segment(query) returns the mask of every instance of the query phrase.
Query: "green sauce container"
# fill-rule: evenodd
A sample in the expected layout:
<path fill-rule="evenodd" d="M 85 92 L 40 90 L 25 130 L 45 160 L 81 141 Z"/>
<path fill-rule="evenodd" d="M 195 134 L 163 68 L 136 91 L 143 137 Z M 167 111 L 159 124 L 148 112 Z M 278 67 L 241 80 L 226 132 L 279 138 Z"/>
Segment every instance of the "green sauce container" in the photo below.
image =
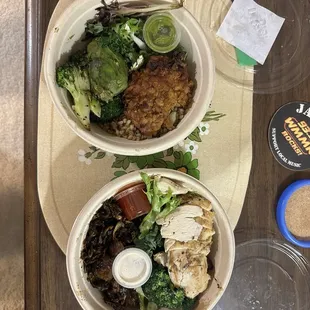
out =
<path fill-rule="evenodd" d="M 167 13 L 158 13 L 149 17 L 145 23 L 143 30 L 143 36 L 146 43 L 151 49 L 159 53 L 167 53 L 173 50 L 177 47 L 180 42 L 181 36 L 181 32 L 179 26 L 171 14 Z"/>

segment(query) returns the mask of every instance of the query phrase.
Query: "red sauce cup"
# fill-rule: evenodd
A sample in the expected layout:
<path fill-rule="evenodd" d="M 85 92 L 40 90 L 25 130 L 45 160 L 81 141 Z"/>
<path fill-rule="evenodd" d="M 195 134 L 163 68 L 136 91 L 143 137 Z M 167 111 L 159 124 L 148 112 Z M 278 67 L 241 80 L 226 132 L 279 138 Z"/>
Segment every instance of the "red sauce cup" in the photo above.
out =
<path fill-rule="evenodd" d="M 144 183 L 139 183 L 128 188 L 116 194 L 114 198 L 118 203 L 122 210 L 125 216 L 128 220 L 132 220 L 147 213 L 151 210 L 151 206 L 145 193 L 146 188 Z"/>

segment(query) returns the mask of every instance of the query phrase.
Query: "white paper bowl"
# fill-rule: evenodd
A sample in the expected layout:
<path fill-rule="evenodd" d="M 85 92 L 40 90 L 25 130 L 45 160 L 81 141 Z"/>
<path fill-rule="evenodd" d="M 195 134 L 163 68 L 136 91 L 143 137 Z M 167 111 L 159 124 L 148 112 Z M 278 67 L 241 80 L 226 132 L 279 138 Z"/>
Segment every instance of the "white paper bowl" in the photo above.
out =
<path fill-rule="evenodd" d="M 192 107 L 188 112 L 184 118 L 179 124 L 176 129 L 159 138 L 155 138 L 142 141 L 132 141 L 109 134 L 93 123 L 91 126 L 91 131 L 87 131 L 79 122 L 73 112 L 67 92 L 56 85 L 55 76 L 55 69 L 57 64 L 66 60 L 73 46 L 79 40 L 84 32 L 86 21 L 93 18 L 96 13 L 95 9 L 101 6 L 100 0 L 81 0 L 75 1 L 68 7 L 57 21 L 55 26 L 49 34 L 46 44 L 45 50 L 44 67 L 44 74 L 46 83 L 53 101 L 55 105 L 65 121 L 74 132 L 90 144 L 108 152 L 125 155 L 144 155 L 151 154 L 168 149 L 188 136 L 198 125 L 207 111 L 213 95 L 215 80 L 215 68 L 210 46 L 200 26 L 193 16 L 184 8 L 172 11 L 171 12 L 181 25 L 181 44 L 188 53 L 188 61 L 193 64 L 189 67 L 191 76 L 195 78 L 197 86 Z"/>
<path fill-rule="evenodd" d="M 214 265 L 215 273 L 210 285 L 207 290 L 203 293 L 196 310 L 205 310 L 212 309 L 223 294 L 228 284 L 233 268 L 235 253 L 235 245 L 233 232 L 231 228 L 226 214 L 220 204 L 210 191 L 200 182 L 193 178 L 181 172 L 167 169 L 147 169 L 143 171 L 151 175 L 159 174 L 168 178 L 174 179 L 206 198 L 211 202 L 215 213 L 215 228 L 216 232 L 210 255 L 210 257 Z M 110 306 L 105 305 L 99 291 L 93 288 L 87 280 L 87 277 L 83 270 L 83 264 L 80 257 L 83 246 L 83 241 L 88 230 L 89 223 L 96 212 L 101 206 L 102 202 L 116 194 L 122 187 L 141 180 L 140 171 L 136 171 L 119 178 L 109 183 L 95 194 L 84 207 L 78 216 L 72 228 L 68 242 L 66 256 L 67 270 L 70 283 L 75 296 L 83 309 L 87 310 L 112 309 Z"/>

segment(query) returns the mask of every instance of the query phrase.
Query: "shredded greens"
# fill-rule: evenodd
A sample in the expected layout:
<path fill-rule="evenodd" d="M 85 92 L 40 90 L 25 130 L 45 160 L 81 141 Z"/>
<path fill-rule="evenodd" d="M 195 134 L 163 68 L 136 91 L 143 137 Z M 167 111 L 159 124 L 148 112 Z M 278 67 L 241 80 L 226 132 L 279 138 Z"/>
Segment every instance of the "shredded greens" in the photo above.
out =
<path fill-rule="evenodd" d="M 173 211 L 180 203 L 180 200 L 173 194 L 170 188 L 167 193 L 163 194 L 158 188 L 157 183 L 159 181 L 159 177 L 155 176 L 152 178 L 145 173 L 142 172 L 141 175 L 142 179 L 146 185 L 146 194 L 150 203 L 152 208 L 150 212 L 145 216 L 140 226 L 140 234 L 139 238 L 143 238 L 152 228 L 157 219 L 167 215 Z"/>
<path fill-rule="evenodd" d="M 183 6 L 185 0 L 173 0 L 172 3 L 163 3 L 159 4 L 155 3 L 151 3 L 144 1 L 141 6 L 141 2 L 124 3 L 120 3 L 116 0 L 109 5 L 105 5 L 105 9 L 112 15 L 149 15 L 153 13 L 177 9 Z M 102 2 L 105 3 L 105 1 Z"/>
<path fill-rule="evenodd" d="M 164 209 L 157 215 L 156 220 L 163 218 L 164 218 L 172 212 L 180 205 L 181 201 L 179 198 L 175 197 L 175 198 L 168 201 Z"/>
<path fill-rule="evenodd" d="M 120 35 L 123 40 L 126 40 L 130 42 L 134 41 L 134 37 L 137 35 L 142 37 L 142 32 L 144 23 L 141 19 L 131 18 L 130 18 L 118 23 L 116 23 L 113 27 L 114 31 Z"/>
<path fill-rule="evenodd" d="M 140 238 L 138 238 L 134 241 L 136 246 L 144 251 L 151 257 L 156 253 L 153 252 L 158 252 L 164 249 L 164 241 L 161 235 L 160 231 L 160 227 L 156 224 L 154 224 L 151 230 L 145 235 Z"/>
<path fill-rule="evenodd" d="M 109 5 L 103 0 L 102 1 L 103 6 L 97 9 L 98 12 L 95 18 L 88 23 L 101 22 L 103 25 L 110 24 L 116 21 L 121 17 L 126 16 L 137 17 L 150 15 L 156 12 L 160 12 L 172 10 L 182 8 L 185 0 L 174 0 L 170 3 L 151 3 L 147 1 L 136 1 L 119 3 L 117 0 L 112 1 Z"/>

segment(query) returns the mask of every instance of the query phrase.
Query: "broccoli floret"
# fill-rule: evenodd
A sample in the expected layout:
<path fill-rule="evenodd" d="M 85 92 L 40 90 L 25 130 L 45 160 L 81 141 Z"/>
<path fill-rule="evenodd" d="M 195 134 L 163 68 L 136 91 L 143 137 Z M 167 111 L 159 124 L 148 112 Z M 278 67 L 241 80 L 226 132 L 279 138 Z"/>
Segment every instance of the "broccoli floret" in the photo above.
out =
<path fill-rule="evenodd" d="M 121 116 L 119 115 L 123 114 L 124 108 L 124 106 L 119 96 L 112 99 L 112 100 L 102 105 L 101 116 L 101 122 L 107 122 L 115 118 Z"/>
<path fill-rule="evenodd" d="M 168 273 L 166 269 L 158 265 L 154 269 L 150 278 L 143 287 L 143 291 L 145 295 L 149 301 L 154 303 L 160 308 L 162 307 L 172 309 L 181 308 L 185 297 L 184 292 L 182 289 L 175 288 L 172 283 Z"/>
<path fill-rule="evenodd" d="M 100 114 L 101 114 L 99 118 L 98 115 L 91 115 L 91 120 L 94 122 L 101 123 L 105 123 L 110 121 L 118 117 L 122 114 L 124 110 L 124 106 L 120 97 L 121 96 L 116 96 L 111 100 L 107 102 L 100 101 L 100 100 L 93 98 L 93 100 L 96 100 L 100 105 L 101 110 Z M 95 114 L 93 110 L 92 108 L 92 112 Z"/>
<path fill-rule="evenodd" d="M 93 96 L 92 97 L 90 102 L 90 106 L 91 112 L 99 118 L 101 117 L 101 105 L 99 100 Z"/>
<path fill-rule="evenodd" d="M 70 60 L 62 66 L 58 67 L 56 70 L 56 81 L 59 86 L 68 90 L 72 96 L 74 101 L 72 108 L 80 121 L 86 129 L 90 130 L 90 120 L 89 116 L 90 112 L 90 85 L 87 70 L 83 67 L 85 63 L 85 59 L 81 57 L 82 54 L 72 56 Z"/>
<path fill-rule="evenodd" d="M 120 35 L 113 30 L 111 30 L 108 34 L 104 34 L 97 38 L 97 39 L 99 43 L 102 47 L 107 47 L 113 51 L 115 53 L 122 56 L 124 59 L 128 67 L 131 67 L 137 60 L 139 56 L 139 54 L 136 49 L 133 42 L 130 42 L 126 40 L 123 40 Z"/>
<path fill-rule="evenodd" d="M 195 303 L 196 305 L 197 298 L 192 299 L 185 297 L 185 298 L 182 305 L 182 310 L 190 310 L 194 309 Z"/>
<path fill-rule="evenodd" d="M 85 49 L 81 50 L 80 50 L 71 55 L 69 59 L 71 63 L 75 64 L 76 65 L 82 69 L 87 69 L 89 63 L 89 59 L 87 54 L 87 50 Z"/>

